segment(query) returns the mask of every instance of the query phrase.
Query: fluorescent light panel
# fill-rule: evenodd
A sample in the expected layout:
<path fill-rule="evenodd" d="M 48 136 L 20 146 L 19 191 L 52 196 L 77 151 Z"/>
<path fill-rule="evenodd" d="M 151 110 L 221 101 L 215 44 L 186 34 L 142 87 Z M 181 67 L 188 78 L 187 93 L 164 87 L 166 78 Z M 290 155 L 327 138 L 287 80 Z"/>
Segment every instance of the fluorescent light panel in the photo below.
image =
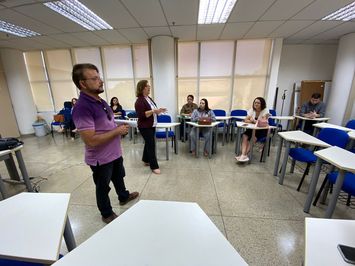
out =
<path fill-rule="evenodd" d="M 40 34 L 31 30 L 15 25 L 2 20 L 0 20 L 0 31 L 12 34 L 17 36 L 24 37 L 29 37 L 36 36 L 40 35 Z"/>
<path fill-rule="evenodd" d="M 80 25 L 85 28 L 91 31 L 109 29 L 114 29 L 109 24 L 102 19 L 80 2 L 76 0 L 63 0 L 59 1 L 49 2 L 43 4 L 54 11 L 66 17 Z"/>
<path fill-rule="evenodd" d="M 237 1 L 238 0 L 200 0 L 199 9 L 198 24 L 210 24 L 225 23 L 227 20 Z"/>
<path fill-rule="evenodd" d="M 349 21 L 353 19 L 355 19 L 355 1 L 350 4 L 330 14 L 323 18 L 321 19 L 324 20 L 336 20 Z"/>

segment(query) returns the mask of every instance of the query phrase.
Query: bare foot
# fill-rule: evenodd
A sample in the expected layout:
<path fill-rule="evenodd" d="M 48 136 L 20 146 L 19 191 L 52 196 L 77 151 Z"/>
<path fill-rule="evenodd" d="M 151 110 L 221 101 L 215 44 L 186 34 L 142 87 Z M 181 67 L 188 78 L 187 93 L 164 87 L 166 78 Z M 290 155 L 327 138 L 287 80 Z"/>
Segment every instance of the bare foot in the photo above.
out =
<path fill-rule="evenodd" d="M 161 172 L 159 168 L 158 169 L 154 169 L 151 171 L 155 174 L 161 174 Z"/>

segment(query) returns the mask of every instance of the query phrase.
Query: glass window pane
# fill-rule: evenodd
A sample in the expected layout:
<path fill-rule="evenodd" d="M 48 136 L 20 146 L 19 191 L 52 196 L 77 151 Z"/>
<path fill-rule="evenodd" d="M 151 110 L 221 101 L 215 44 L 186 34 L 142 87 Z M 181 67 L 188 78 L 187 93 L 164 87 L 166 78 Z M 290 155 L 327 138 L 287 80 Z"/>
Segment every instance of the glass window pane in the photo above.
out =
<path fill-rule="evenodd" d="M 199 100 L 205 97 L 208 101 L 210 109 L 223 109 L 228 113 L 230 107 L 231 83 L 231 79 L 222 78 L 218 78 L 220 79 L 214 78 L 216 79 L 200 79 L 200 87 Z"/>
<path fill-rule="evenodd" d="M 65 100 L 66 101 L 71 101 L 71 99 L 75 97 L 75 98 L 79 97 L 77 95 L 76 88 L 73 82 L 71 81 L 54 81 L 56 82 L 51 82 L 52 93 L 56 111 L 63 109 Z"/>
<path fill-rule="evenodd" d="M 133 78 L 132 59 L 130 46 L 116 46 L 112 47 L 103 47 L 103 55 L 105 64 L 106 76 L 107 79 L 131 78 Z"/>
<path fill-rule="evenodd" d="M 198 44 L 199 43 L 196 42 L 192 43 L 179 43 L 178 46 L 178 76 L 181 77 L 197 77 L 198 73 Z"/>
<path fill-rule="evenodd" d="M 272 41 L 270 40 L 242 40 L 237 42 L 236 60 L 235 73 L 237 75 L 267 75 L 269 60 Z"/>
<path fill-rule="evenodd" d="M 37 52 L 28 52 L 24 53 L 25 60 L 28 76 L 30 82 L 35 81 L 42 81 L 46 80 L 45 72 L 41 52 L 35 51 Z"/>
<path fill-rule="evenodd" d="M 134 110 L 134 105 L 136 100 L 134 87 L 133 80 L 121 80 L 119 81 L 109 81 L 108 80 L 106 88 L 107 86 L 108 104 L 112 97 L 117 97 L 124 110 Z"/>
<path fill-rule="evenodd" d="M 234 82 L 234 93 L 233 98 L 232 109 L 250 109 L 252 105 L 253 100 L 257 97 L 264 97 L 264 92 L 266 80 L 266 77 L 237 77 Z"/>
<path fill-rule="evenodd" d="M 196 78 L 194 79 L 178 79 L 178 111 L 179 113 L 182 107 L 187 101 L 187 99 L 186 101 L 188 95 L 191 94 L 194 96 L 194 102 L 197 103 L 197 80 Z"/>
<path fill-rule="evenodd" d="M 136 79 L 145 79 L 150 77 L 150 73 L 149 60 L 148 46 L 146 45 L 134 45 L 133 48 L 134 61 L 135 75 Z"/>
<path fill-rule="evenodd" d="M 69 50 L 51 50 L 45 52 L 45 56 L 46 60 L 48 74 L 51 82 L 56 81 L 71 80 L 72 68 L 72 64 L 70 52 Z"/>
<path fill-rule="evenodd" d="M 227 76 L 231 76 L 232 74 L 233 51 L 234 47 L 234 41 L 221 41 L 219 42 L 201 42 L 200 75 L 202 77 L 208 77 Z"/>
<path fill-rule="evenodd" d="M 53 107 L 51 99 L 51 97 L 49 89 L 48 82 L 44 81 L 46 82 L 32 82 L 30 83 L 33 96 L 36 107 L 38 112 L 53 111 Z"/>
<path fill-rule="evenodd" d="M 93 64 L 98 68 L 100 73 L 104 73 L 102 71 L 101 59 L 100 52 L 99 48 L 77 48 L 73 50 L 74 52 L 75 64 L 85 63 L 89 63 Z"/>

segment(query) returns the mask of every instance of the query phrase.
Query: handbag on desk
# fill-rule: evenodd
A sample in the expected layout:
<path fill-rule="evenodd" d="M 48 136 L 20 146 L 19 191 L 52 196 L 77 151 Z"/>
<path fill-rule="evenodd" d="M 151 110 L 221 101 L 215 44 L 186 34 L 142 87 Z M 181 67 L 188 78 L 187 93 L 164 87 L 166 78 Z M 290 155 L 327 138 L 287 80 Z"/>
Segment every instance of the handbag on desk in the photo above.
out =
<path fill-rule="evenodd" d="M 198 119 L 198 124 L 201 125 L 211 125 L 212 121 L 211 117 L 202 117 Z"/>
<path fill-rule="evenodd" d="M 16 138 L 0 138 L 0 151 L 5 150 L 9 150 L 14 148 L 23 144 L 24 143 Z"/>
<path fill-rule="evenodd" d="M 269 126 L 268 119 L 264 118 L 260 118 L 262 119 L 258 119 L 256 125 L 258 127 L 267 127 Z"/>

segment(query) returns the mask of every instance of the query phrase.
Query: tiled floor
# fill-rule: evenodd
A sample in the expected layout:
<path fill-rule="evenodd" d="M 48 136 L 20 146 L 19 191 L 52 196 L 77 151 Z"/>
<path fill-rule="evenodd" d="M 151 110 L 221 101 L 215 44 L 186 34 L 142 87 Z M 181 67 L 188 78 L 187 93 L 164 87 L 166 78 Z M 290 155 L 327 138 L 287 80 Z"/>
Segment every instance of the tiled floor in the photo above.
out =
<path fill-rule="evenodd" d="M 135 145 L 127 138 L 123 138 L 124 162 L 126 170 L 126 185 L 129 190 L 141 192 L 140 199 L 184 201 L 197 202 L 245 260 L 249 265 L 301 265 L 304 257 L 304 218 L 309 216 L 323 217 L 325 205 L 312 206 L 310 215 L 303 213 L 303 205 L 307 194 L 309 176 L 299 193 L 295 190 L 302 174 L 298 168 L 294 174 L 287 174 L 283 186 L 278 185 L 277 178 L 272 175 L 274 163 L 275 147 L 272 147 L 271 155 L 264 164 L 257 161 L 260 155 L 255 149 L 254 162 L 250 165 L 238 165 L 234 159 L 234 143 L 228 143 L 223 147 L 218 142 L 218 153 L 210 159 L 203 157 L 195 158 L 188 153 L 186 144 L 180 142 L 178 155 L 171 153 L 169 162 L 165 160 L 165 142 L 159 142 L 157 152 L 162 175 L 153 175 L 148 167 L 144 167 L 141 161 L 143 145 L 140 137 Z M 41 192 L 71 192 L 71 200 L 69 214 L 77 244 L 81 243 L 106 225 L 101 220 L 96 205 L 94 190 L 90 169 L 83 163 L 84 145 L 80 139 L 72 141 L 57 134 L 53 140 L 51 136 L 41 137 L 25 137 L 23 154 L 30 176 L 35 177 L 32 182 L 37 183 Z M 354 219 L 355 213 L 352 209 L 338 202 L 333 218 Z M 112 188 L 110 195 L 112 204 L 118 215 L 134 204 L 136 201 L 121 207 Z M 10 194 L 14 194 L 24 189 L 23 185 L 8 183 L 6 185 Z M 3 177 L 7 178 L 7 172 L 4 163 L 0 163 L 0 171 Z M 62 253 L 66 253 L 66 246 L 62 244 Z"/>

